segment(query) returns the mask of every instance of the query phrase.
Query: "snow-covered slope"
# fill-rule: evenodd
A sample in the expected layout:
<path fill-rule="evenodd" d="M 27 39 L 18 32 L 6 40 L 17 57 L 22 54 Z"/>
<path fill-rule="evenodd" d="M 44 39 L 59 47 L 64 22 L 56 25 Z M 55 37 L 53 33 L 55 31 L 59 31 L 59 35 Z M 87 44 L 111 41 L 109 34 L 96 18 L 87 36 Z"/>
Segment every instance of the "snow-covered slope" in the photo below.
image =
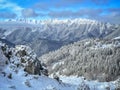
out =
<path fill-rule="evenodd" d="M 82 77 L 74 77 L 76 76 L 70 77 L 60 76 L 60 80 L 54 79 L 47 76 L 46 67 L 43 65 L 42 65 L 40 61 L 38 61 L 36 56 L 34 52 L 27 46 L 22 45 L 18 45 L 14 48 L 10 48 L 6 45 L 0 42 L 0 90 L 79 90 L 83 89 L 88 90 L 106 90 L 106 88 L 111 88 L 109 89 L 114 90 L 115 86 L 115 82 L 107 82 L 89 81 L 86 80 Z"/>
<path fill-rule="evenodd" d="M 75 86 L 69 85 L 70 84 L 65 84 L 61 82 L 61 83 L 54 79 L 50 78 L 47 76 L 45 75 L 48 75 L 46 69 L 46 67 L 41 65 L 40 61 L 38 61 L 36 56 L 34 52 L 28 47 L 23 45 L 19 45 L 14 48 L 10 48 L 0 42 L 0 90 L 11 90 L 15 89 L 18 90 L 49 90 L 74 90 Z"/>
<path fill-rule="evenodd" d="M 57 50 L 52 52 L 47 53 L 49 54 L 44 54 L 44 55 L 40 57 L 40 61 L 41 60 L 48 65 L 50 74 L 53 74 L 57 72 L 58 75 L 63 75 L 70 76 L 72 75 L 83 76 L 90 80 L 92 79 L 93 80 L 95 79 L 101 81 L 106 81 L 117 80 L 115 79 L 119 78 L 119 74 L 120 64 L 119 66 L 120 58 L 120 40 L 115 39 L 111 40 L 112 39 L 108 40 L 93 39 L 89 39 L 87 40 L 80 41 L 78 42 L 73 43 L 75 44 L 70 44 L 66 46 L 64 46 Z"/>

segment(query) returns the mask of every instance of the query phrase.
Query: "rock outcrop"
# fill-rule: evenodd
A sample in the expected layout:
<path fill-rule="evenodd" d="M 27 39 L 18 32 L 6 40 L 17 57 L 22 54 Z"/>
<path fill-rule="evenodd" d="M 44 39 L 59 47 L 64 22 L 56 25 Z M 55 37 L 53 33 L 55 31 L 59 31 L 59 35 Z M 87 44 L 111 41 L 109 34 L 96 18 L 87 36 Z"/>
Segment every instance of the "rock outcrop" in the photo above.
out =
<path fill-rule="evenodd" d="M 10 48 L 6 45 L 1 43 L 0 48 L 0 65 L 2 68 L 5 64 L 9 64 L 10 68 L 11 66 L 13 70 L 17 70 L 19 68 L 23 68 L 25 72 L 29 73 L 27 74 L 39 75 L 43 74 L 48 76 L 48 72 L 46 68 L 47 67 L 45 67 L 41 65 L 41 61 L 39 61 L 36 55 L 31 49 L 30 47 L 23 45 L 18 45 L 14 47 L 16 48 Z M 0 69 L 1 71 L 1 67 Z"/>
<path fill-rule="evenodd" d="M 5 68 L 5 65 L 8 59 L 7 59 L 3 53 L 1 46 L 0 48 L 0 71 L 1 73 L 4 66 Z"/>

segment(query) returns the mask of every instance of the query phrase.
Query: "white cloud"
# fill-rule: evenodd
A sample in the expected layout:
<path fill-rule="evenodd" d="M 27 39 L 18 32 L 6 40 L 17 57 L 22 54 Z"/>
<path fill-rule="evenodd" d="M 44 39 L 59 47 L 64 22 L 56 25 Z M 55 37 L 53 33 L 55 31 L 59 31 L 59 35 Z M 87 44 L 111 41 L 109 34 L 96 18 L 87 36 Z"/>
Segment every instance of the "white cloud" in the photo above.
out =
<path fill-rule="evenodd" d="M 24 9 L 16 4 L 17 3 L 10 2 L 7 0 L 0 0 L 0 9 L 8 9 L 13 12 L 17 14 L 18 14 L 19 17 L 21 13 L 21 10 Z"/>
<path fill-rule="evenodd" d="M 23 9 L 22 12 L 21 12 L 23 17 L 37 17 L 38 15 L 33 9 L 29 8 L 27 9 Z"/>

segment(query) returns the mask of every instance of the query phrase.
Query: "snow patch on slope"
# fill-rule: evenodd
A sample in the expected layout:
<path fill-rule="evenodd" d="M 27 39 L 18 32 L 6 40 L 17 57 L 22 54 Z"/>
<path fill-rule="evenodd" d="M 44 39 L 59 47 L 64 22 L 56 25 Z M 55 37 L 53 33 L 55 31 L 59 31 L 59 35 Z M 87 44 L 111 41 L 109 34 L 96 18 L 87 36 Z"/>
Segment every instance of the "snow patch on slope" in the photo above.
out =
<path fill-rule="evenodd" d="M 72 85 L 75 85 L 77 87 L 82 84 L 84 83 L 88 85 L 90 88 L 90 90 L 106 90 L 106 87 L 110 87 L 111 89 L 109 90 L 114 90 L 115 88 L 115 82 L 104 82 L 92 81 L 84 80 L 84 77 L 70 76 L 71 77 L 64 76 L 60 76 L 60 78 L 64 83 L 68 83 Z"/>

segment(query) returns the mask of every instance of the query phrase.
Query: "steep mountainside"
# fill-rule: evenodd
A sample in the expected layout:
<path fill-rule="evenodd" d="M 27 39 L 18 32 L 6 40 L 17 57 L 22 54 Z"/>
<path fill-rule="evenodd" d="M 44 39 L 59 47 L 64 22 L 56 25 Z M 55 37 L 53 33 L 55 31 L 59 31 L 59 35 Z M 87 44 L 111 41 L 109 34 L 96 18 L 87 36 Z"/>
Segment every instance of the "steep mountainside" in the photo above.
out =
<path fill-rule="evenodd" d="M 112 33 L 111 33 L 104 38 L 108 39 L 113 38 L 120 36 L 120 26 L 119 28 L 115 28 L 117 29 Z"/>
<path fill-rule="evenodd" d="M 53 51 L 60 48 L 60 47 L 64 45 L 63 42 L 54 41 L 54 40 L 40 39 L 41 38 L 37 39 L 34 41 L 33 40 L 30 44 L 26 44 L 29 45 L 31 48 L 32 46 L 35 52 L 38 56 L 41 55 L 48 53 L 49 51 Z"/>
<path fill-rule="evenodd" d="M 110 40 L 90 39 L 77 42 L 76 43 L 61 47 L 60 49 L 53 52 L 51 52 L 40 57 L 40 61 L 41 60 L 46 64 L 49 66 L 49 70 L 50 74 L 58 73 L 58 75 L 64 75 L 68 76 L 72 75 L 83 76 L 87 78 L 87 79 L 91 79 L 96 80 L 96 79 L 102 81 L 109 81 L 114 80 L 120 77 L 119 74 L 120 76 L 120 39 L 118 38 Z"/>
<path fill-rule="evenodd" d="M 67 77 L 61 76 L 60 79 L 56 76 L 54 76 L 54 79 L 48 77 L 47 68 L 42 64 L 41 63 L 36 56 L 36 55 L 28 46 L 22 45 L 18 45 L 14 47 L 16 48 L 11 48 L 7 46 L 7 45 L 0 42 L 0 90 L 84 90 L 82 89 L 89 90 L 106 90 L 106 88 L 110 88 L 110 90 L 114 90 L 115 86 L 115 83 L 113 82 L 108 82 L 110 83 L 105 82 L 101 83 L 102 82 L 90 81 L 84 80 L 84 78 L 82 77 Z M 119 84 L 120 83 L 116 84 L 119 85 Z"/>
<path fill-rule="evenodd" d="M 11 43 L 20 44 L 28 44 L 32 43 L 32 45 L 30 45 L 34 47 L 32 47 L 39 56 L 50 51 L 55 50 L 66 44 L 80 40 L 88 38 L 103 38 L 107 37 L 111 38 L 115 36 L 113 35 L 117 36 L 119 35 L 120 27 L 119 25 L 116 25 L 108 23 L 104 23 L 93 20 L 83 19 L 74 19 L 60 20 L 54 19 L 56 20 L 52 20 L 40 21 L 41 22 L 34 24 L 36 23 L 28 23 L 20 21 L 15 21 L 1 22 L 0 25 L 0 37 L 3 38 L 8 39 L 6 40 L 13 42 Z M 41 49 L 37 48 L 36 50 L 36 45 L 34 44 L 33 46 L 33 43 L 36 41 L 40 42 L 36 44 L 40 45 L 38 47 L 45 47 L 43 48 L 47 50 L 43 52 L 41 52 Z M 39 41 L 39 37 L 42 41 L 42 44 L 44 39 L 46 45 L 44 46 L 44 44 L 41 45 L 41 41 Z M 57 44 L 57 42 L 62 43 L 62 45 Z M 52 45 L 53 47 L 55 43 L 55 47 L 53 48 L 51 48 Z M 50 40 L 50 45 L 49 43 Z M 8 26 L 5 26 L 6 25 Z M 52 42 L 53 41 L 55 42 Z"/>
<path fill-rule="evenodd" d="M 69 84 L 60 83 L 56 80 L 48 77 L 48 73 L 46 67 L 43 65 L 41 63 L 37 58 L 35 53 L 27 46 L 22 45 L 18 45 L 14 48 L 9 48 L 7 45 L 0 42 L 0 90 L 14 90 L 12 89 L 20 90 L 51 90 L 61 90 L 74 90 L 75 88 L 73 85 L 69 86 Z M 64 85 L 66 86 L 61 86 Z"/>

